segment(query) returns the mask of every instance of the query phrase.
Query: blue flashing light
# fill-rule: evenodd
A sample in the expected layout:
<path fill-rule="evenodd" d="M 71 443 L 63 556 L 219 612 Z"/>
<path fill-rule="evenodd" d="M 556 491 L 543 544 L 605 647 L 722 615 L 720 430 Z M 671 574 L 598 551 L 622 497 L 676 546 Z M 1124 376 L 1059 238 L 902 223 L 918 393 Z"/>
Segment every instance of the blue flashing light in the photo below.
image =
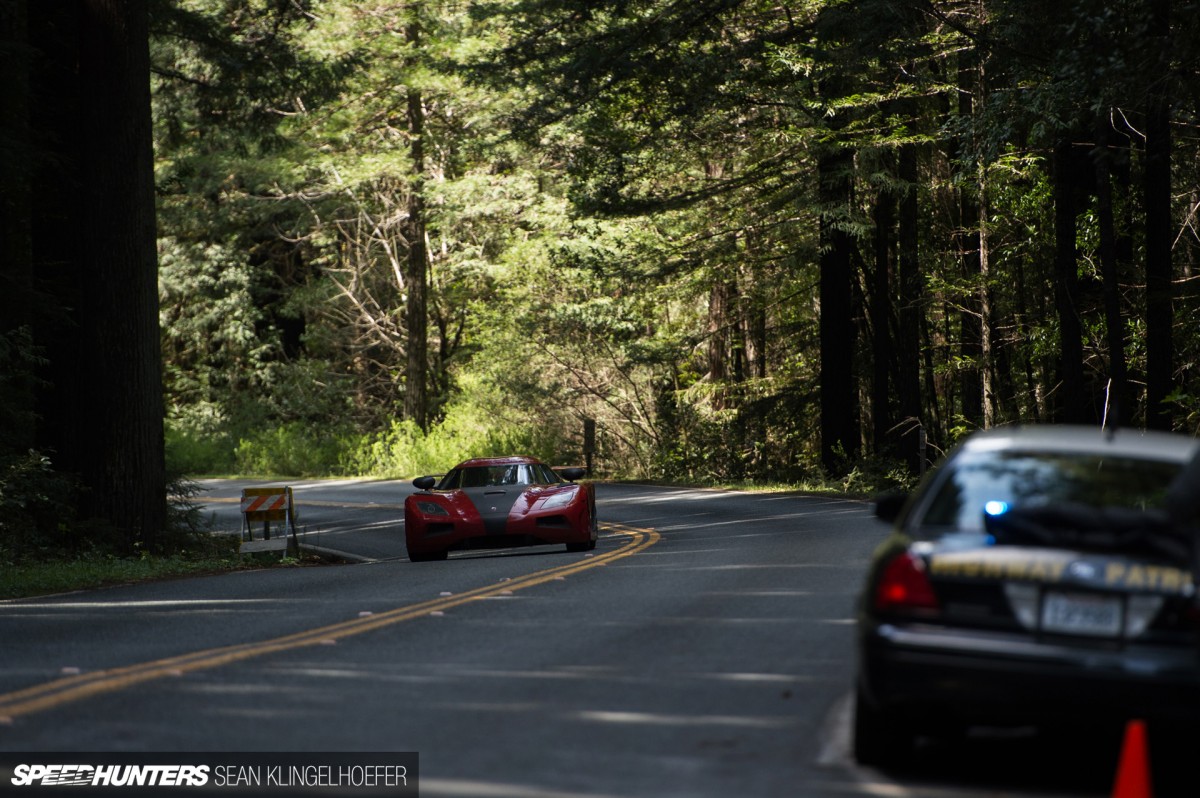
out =
<path fill-rule="evenodd" d="M 985 503 L 984 508 L 985 513 L 991 516 L 998 516 L 1007 512 L 1010 508 L 1007 502 L 996 500 L 992 500 Z"/>

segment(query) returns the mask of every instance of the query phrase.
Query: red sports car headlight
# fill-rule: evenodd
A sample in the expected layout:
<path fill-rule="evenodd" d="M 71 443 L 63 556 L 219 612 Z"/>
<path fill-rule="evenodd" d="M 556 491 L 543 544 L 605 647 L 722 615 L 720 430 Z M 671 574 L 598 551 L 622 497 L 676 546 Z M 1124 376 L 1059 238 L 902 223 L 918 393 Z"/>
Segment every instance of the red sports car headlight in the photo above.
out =
<path fill-rule="evenodd" d="M 417 509 L 421 512 L 428 515 L 432 515 L 449 516 L 450 514 L 447 508 L 437 503 L 428 501 L 420 501 L 416 503 Z"/>
<path fill-rule="evenodd" d="M 554 494 L 542 500 L 541 505 L 541 509 L 552 509 L 562 507 L 571 503 L 575 498 L 578 489 L 569 489 Z"/>

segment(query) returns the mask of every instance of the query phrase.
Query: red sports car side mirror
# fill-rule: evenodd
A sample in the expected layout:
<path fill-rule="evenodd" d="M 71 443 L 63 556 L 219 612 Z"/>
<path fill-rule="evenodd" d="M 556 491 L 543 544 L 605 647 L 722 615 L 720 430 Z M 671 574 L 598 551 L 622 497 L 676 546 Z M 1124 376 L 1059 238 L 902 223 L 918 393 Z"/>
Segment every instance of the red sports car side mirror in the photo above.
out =
<path fill-rule="evenodd" d="M 420 490 L 429 490 L 435 486 L 437 479 L 433 476 L 424 476 L 414 480 L 412 484 Z"/>
<path fill-rule="evenodd" d="M 558 470 L 558 474 L 567 480 L 573 482 L 579 480 L 587 473 L 585 468 L 577 467 L 571 467 Z"/>

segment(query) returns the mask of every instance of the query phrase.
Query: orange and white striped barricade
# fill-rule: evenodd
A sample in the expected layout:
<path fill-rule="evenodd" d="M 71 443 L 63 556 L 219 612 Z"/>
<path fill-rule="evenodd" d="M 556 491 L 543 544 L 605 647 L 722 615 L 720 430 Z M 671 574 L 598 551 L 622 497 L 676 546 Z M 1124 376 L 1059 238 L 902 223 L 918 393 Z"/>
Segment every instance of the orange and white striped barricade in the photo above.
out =
<path fill-rule="evenodd" d="M 291 486 L 281 487 L 243 488 L 241 499 L 242 525 L 242 542 L 254 540 L 253 523 L 263 522 L 264 540 L 271 540 L 271 521 L 285 522 L 284 537 L 290 532 L 293 544 L 296 540 L 295 521 L 297 516 Z"/>

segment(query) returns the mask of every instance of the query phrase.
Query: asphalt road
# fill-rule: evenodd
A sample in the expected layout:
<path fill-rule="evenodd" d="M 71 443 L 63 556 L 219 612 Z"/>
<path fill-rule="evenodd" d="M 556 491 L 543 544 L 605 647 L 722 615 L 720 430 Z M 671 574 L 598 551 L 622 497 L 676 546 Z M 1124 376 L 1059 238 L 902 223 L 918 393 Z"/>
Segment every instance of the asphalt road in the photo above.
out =
<path fill-rule="evenodd" d="M 869 556 L 886 532 L 865 503 L 821 497 L 599 485 L 602 540 L 592 554 L 568 554 L 559 547 L 453 554 L 447 562 L 412 564 L 404 556 L 401 506 L 406 483 L 356 482 L 294 483 L 304 542 L 356 555 L 358 564 L 259 570 L 0 603 L 0 751 L 414 751 L 420 753 L 421 793 L 427 796 L 529 796 L 539 798 L 758 796 L 1005 796 L 1109 794 L 1116 753 L 1083 734 L 1065 739 L 998 737 L 928 748 L 900 774 L 859 768 L 851 761 L 849 728 L 854 599 Z M 219 529 L 237 533 L 239 482 L 207 482 L 206 500 Z"/>

